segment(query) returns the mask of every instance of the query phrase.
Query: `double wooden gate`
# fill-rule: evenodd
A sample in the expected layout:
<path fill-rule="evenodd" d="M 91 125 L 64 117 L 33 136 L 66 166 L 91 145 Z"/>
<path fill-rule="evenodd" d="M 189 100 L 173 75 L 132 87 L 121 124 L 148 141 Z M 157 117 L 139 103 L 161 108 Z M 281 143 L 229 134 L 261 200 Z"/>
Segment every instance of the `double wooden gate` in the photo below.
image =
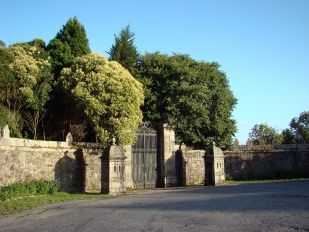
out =
<path fill-rule="evenodd" d="M 135 189 L 150 188 L 156 188 L 157 176 L 157 134 L 156 130 L 152 129 L 147 122 L 143 122 L 138 128 L 137 133 L 137 139 L 136 143 L 132 147 L 132 164 L 133 186 Z"/>

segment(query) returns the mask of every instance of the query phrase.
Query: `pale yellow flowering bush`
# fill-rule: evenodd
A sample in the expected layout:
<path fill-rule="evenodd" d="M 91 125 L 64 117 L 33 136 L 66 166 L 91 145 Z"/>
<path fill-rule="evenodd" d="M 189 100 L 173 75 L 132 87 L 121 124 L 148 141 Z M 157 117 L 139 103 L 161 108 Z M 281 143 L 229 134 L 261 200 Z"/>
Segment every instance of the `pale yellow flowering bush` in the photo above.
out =
<path fill-rule="evenodd" d="M 143 104 L 144 98 L 142 84 L 135 79 L 132 75 L 117 62 L 110 61 L 105 57 L 97 53 L 91 53 L 82 57 L 76 58 L 71 68 L 63 68 L 60 80 L 65 90 L 74 97 L 80 107 L 89 118 L 93 124 L 98 137 L 101 141 L 106 142 L 115 137 L 120 145 L 132 144 L 135 139 L 135 132 L 139 123 L 142 121 L 142 113 L 139 107 Z"/>

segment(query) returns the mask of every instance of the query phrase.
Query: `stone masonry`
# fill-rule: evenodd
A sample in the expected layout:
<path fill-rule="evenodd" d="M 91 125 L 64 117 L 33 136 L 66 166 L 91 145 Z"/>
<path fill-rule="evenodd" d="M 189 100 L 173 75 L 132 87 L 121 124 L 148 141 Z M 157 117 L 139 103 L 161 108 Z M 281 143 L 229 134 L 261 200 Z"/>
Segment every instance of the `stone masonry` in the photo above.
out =
<path fill-rule="evenodd" d="M 240 145 L 236 144 L 234 151 L 224 151 L 225 159 L 225 170 L 226 174 L 234 178 L 249 178 L 253 179 L 257 178 L 278 177 L 284 177 L 282 178 L 297 176 L 309 177 L 309 144 L 272 145 L 260 145 L 254 146 L 250 141 L 245 145 Z"/>

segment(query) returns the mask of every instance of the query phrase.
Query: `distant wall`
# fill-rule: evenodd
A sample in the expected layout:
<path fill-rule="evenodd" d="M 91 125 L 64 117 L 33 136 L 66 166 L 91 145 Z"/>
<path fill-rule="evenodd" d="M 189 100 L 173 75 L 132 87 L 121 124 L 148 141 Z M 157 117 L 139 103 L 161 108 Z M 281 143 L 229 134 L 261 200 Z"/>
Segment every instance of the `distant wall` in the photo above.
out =
<path fill-rule="evenodd" d="M 254 146 L 249 143 L 249 145 L 241 146 L 236 146 L 234 151 L 224 151 L 225 159 L 225 171 L 226 175 L 231 176 L 236 179 L 240 179 L 244 178 L 248 179 L 265 178 L 281 178 L 304 177 L 309 177 L 309 144 L 274 145 L 262 145 Z"/>

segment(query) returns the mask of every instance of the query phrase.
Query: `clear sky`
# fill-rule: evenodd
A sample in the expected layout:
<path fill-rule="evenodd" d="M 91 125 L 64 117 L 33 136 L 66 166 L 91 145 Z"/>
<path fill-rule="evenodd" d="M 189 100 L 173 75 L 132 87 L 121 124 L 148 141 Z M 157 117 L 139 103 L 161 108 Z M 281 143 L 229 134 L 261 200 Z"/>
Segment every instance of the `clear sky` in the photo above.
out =
<path fill-rule="evenodd" d="M 8 45 L 18 42 L 26 42 L 36 38 L 42 38 L 47 44 L 59 31 L 69 18 L 76 16 L 81 24 L 85 27 L 91 50 L 107 56 L 106 52 L 114 42 L 114 34 L 118 35 L 121 29 L 129 24 L 135 35 L 135 44 L 140 53 L 157 51 L 168 54 L 177 53 L 189 54 L 194 60 L 210 62 L 214 61 L 218 62 L 230 81 L 230 87 L 239 102 L 232 114 L 237 122 L 238 131 L 236 135 L 241 144 L 245 144 L 249 133 L 255 124 L 265 123 L 279 130 L 289 128 L 289 122 L 294 117 L 298 117 L 301 112 L 309 110 L 309 0 L 173 0 L 68 0 L 33 0 L 29 1 L 21 0 L 1 1 L 0 16 L 0 39 Z"/>

